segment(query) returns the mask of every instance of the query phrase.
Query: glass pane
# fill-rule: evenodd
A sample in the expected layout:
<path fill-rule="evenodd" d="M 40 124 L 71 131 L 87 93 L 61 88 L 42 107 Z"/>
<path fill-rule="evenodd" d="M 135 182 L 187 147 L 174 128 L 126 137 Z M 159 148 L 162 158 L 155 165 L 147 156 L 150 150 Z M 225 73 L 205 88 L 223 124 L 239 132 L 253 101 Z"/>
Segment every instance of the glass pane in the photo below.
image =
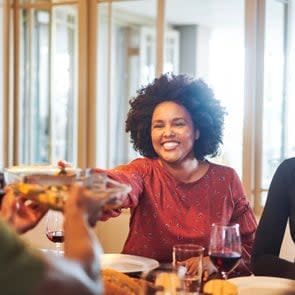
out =
<path fill-rule="evenodd" d="M 97 165 L 100 167 L 111 167 L 128 161 L 136 156 L 129 142 L 129 135 L 125 133 L 125 121 L 127 113 L 129 107 L 128 102 L 131 97 L 135 95 L 139 86 L 153 80 L 155 76 L 155 41 L 156 31 L 155 27 L 156 17 L 156 0 L 146 0 L 142 1 L 127 1 L 115 2 L 111 4 L 103 3 L 98 4 L 98 51 L 97 98 L 98 102 L 97 117 L 98 140 Z M 111 30 L 108 25 L 110 9 L 112 9 Z"/>
<path fill-rule="evenodd" d="M 196 1 L 166 0 L 166 18 L 167 22 L 166 33 L 174 32 L 174 36 L 179 36 L 179 43 L 176 38 L 172 45 L 166 38 L 166 48 L 173 51 L 176 56 L 172 68 L 174 72 L 186 73 L 201 78 L 211 86 L 217 97 L 227 109 L 228 115 L 225 122 L 224 137 L 224 142 L 220 158 L 214 160 L 234 167 L 240 175 L 242 170 L 243 122 L 244 80 L 244 0 L 230 1 L 225 0 L 215 1 Z M 166 50 L 166 56 L 169 54 Z"/>
<path fill-rule="evenodd" d="M 20 90 L 20 140 L 21 144 L 20 153 L 20 163 L 38 163 L 55 162 L 59 159 L 65 159 L 72 162 L 74 155 L 74 131 L 76 96 L 76 40 L 76 8 L 71 6 L 57 6 L 53 12 L 33 9 L 21 11 Z"/>
<path fill-rule="evenodd" d="M 20 110 L 20 139 L 22 147 L 20 150 L 20 163 L 38 163 L 49 162 L 50 155 L 48 150 L 50 137 L 49 130 L 49 61 L 49 34 L 50 26 L 49 22 L 50 16 L 48 11 L 34 10 L 22 10 L 21 45 L 21 55 L 20 59 L 21 65 L 21 73 Z"/>
<path fill-rule="evenodd" d="M 76 139 L 75 134 L 75 125 L 77 121 L 77 60 L 77 15 L 76 6 L 58 6 L 53 9 L 53 26 L 52 49 L 52 76 L 51 125 L 51 130 L 52 160 L 54 163 L 61 159 L 65 159 L 70 162 L 74 162 L 74 155 Z"/>
<path fill-rule="evenodd" d="M 284 63 L 284 3 L 274 0 L 270 0 L 266 2 L 265 42 L 264 73 L 263 124 L 263 135 L 262 158 L 262 188 L 268 189 L 272 177 L 275 169 L 283 159 L 285 153 L 284 150 L 284 135 L 283 131 L 285 123 L 284 108 L 284 91 L 283 87 Z"/>

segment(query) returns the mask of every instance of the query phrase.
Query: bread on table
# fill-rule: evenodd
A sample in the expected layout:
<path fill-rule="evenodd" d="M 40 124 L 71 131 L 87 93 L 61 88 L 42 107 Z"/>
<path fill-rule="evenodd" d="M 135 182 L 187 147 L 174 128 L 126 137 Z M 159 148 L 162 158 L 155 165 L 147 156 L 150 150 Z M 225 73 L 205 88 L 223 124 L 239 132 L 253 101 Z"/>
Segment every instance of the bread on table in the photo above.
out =
<path fill-rule="evenodd" d="M 204 285 L 203 291 L 205 295 L 237 295 L 238 293 L 238 289 L 234 284 L 229 282 L 225 280 L 218 279 L 214 279 L 209 281 Z"/>
<path fill-rule="evenodd" d="M 101 271 L 102 279 L 104 286 L 104 294 L 107 295 L 137 295 L 144 294 L 143 291 L 145 287 L 145 281 L 141 279 L 132 278 L 125 274 L 112 269 L 105 269 Z"/>

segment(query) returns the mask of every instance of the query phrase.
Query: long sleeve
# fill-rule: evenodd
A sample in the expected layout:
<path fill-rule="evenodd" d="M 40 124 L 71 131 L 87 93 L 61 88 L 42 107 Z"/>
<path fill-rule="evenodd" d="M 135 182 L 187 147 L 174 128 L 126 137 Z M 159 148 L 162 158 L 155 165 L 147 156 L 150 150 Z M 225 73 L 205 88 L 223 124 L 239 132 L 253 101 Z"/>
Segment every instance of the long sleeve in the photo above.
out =
<path fill-rule="evenodd" d="M 234 272 L 234 275 L 246 275 L 251 273 L 251 254 L 254 241 L 257 224 L 254 213 L 250 206 L 249 202 L 246 197 L 241 183 L 236 173 L 234 174 L 231 186 L 234 203 L 234 210 L 230 222 L 233 223 L 237 223 L 240 225 L 240 229 L 242 245 L 242 258 L 239 265 Z"/>
<path fill-rule="evenodd" d="M 0 234 L 1 238 L 0 265 L 0 276 L 1 294 L 25 294 L 31 294 L 39 283 L 43 276 L 45 271 L 45 265 L 37 251 L 28 248 L 15 232 L 14 232 L 0 219 Z"/>
<path fill-rule="evenodd" d="M 278 168 L 273 178 L 271 183 L 265 208 L 260 221 L 257 232 L 252 255 L 252 262 L 255 275 L 267 275 L 276 276 L 295 279 L 295 264 L 279 258 L 280 250 L 288 219 L 290 216 L 290 224 L 291 228 L 294 228 L 295 192 L 295 158 L 292 158 L 283 162 Z"/>
<path fill-rule="evenodd" d="M 119 166 L 113 169 L 106 170 L 100 169 L 95 169 L 95 171 L 101 173 L 105 173 L 114 180 L 130 185 L 132 189 L 131 191 L 125 199 L 121 207 L 117 209 L 111 210 L 106 210 L 99 219 L 104 221 L 112 217 L 116 217 L 120 215 L 122 209 L 131 208 L 135 208 L 138 204 L 140 195 L 142 194 L 143 188 L 143 180 L 146 173 L 146 165 L 142 165 L 143 161 L 141 159 L 137 159 L 128 164 Z"/>

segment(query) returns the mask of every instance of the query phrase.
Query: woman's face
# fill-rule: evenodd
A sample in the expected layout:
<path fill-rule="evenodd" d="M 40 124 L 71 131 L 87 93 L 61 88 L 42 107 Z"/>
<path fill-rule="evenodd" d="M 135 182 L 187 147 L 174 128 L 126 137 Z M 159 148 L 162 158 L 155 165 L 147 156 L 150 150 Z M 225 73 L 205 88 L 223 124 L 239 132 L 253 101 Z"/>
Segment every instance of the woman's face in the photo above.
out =
<path fill-rule="evenodd" d="M 193 146 L 195 141 L 199 136 L 199 130 L 195 131 L 191 117 L 187 110 L 182 106 L 171 101 L 167 101 L 157 105 L 153 113 L 151 125 L 151 135 L 153 147 L 160 159 L 169 163 L 180 163 L 189 157 L 194 159 Z"/>

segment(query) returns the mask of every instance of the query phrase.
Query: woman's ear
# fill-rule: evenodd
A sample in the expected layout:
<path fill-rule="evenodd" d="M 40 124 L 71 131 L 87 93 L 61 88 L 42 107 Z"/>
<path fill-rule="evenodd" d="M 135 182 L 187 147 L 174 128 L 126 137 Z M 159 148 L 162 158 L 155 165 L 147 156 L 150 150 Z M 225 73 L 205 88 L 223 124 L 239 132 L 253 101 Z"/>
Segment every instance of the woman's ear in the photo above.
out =
<path fill-rule="evenodd" d="M 198 140 L 200 136 L 200 132 L 197 128 L 195 131 L 195 140 Z"/>

